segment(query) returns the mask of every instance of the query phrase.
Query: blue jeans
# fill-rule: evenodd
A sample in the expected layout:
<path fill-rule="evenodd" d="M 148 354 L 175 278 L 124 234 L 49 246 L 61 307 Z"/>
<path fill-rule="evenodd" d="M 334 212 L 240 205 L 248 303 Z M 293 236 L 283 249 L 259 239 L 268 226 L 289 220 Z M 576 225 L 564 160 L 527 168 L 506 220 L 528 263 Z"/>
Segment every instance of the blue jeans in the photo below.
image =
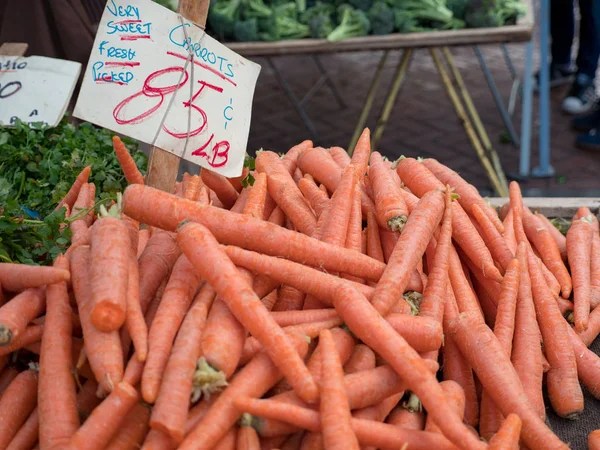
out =
<path fill-rule="evenodd" d="M 578 0 L 581 18 L 580 23 L 579 49 L 576 61 L 578 72 L 593 79 L 597 70 L 600 53 L 600 0 Z M 571 65 L 571 53 L 575 29 L 574 0 L 551 0 L 550 25 L 550 30 L 552 41 L 551 51 L 553 65 Z"/>

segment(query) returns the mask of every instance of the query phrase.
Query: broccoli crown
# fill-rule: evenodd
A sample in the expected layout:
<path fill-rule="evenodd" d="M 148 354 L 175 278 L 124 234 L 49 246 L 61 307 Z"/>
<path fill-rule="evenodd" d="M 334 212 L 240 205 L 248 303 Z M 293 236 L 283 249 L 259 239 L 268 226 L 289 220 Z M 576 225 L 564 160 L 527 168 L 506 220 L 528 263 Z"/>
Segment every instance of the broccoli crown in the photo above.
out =
<path fill-rule="evenodd" d="M 232 36 L 235 21 L 239 18 L 240 12 L 241 0 L 216 0 L 214 4 L 209 10 L 208 21 L 212 29 L 221 39 Z"/>
<path fill-rule="evenodd" d="M 499 13 L 497 5 L 499 3 L 495 0 L 472 0 L 467 6 L 464 19 L 467 26 L 471 28 L 480 28 L 501 26 L 503 23 L 502 17 Z"/>
<path fill-rule="evenodd" d="M 451 11 L 454 17 L 461 20 L 464 20 L 465 16 L 466 9 L 470 1 L 471 0 L 446 0 L 446 4 L 447 8 Z"/>
<path fill-rule="evenodd" d="M 366 15 L 363 11 L 355 9 L 348 5 L 343 4 L 338 9 L 338 18 L 341 13 L 341 19 L 339 25 L 326 37 L 330 41 L 337 41 L 351 37 L 364 36 L 368 34 L 370 30 L 370 22 Z"/>
<path fill-rule="evenodd" d="M 246 42 L 256 41 L 259 40 L 258 22 L 256 18 L 252 18 L 242 21 L 238 21 L 234 24 L 234 28 L 233 33 L 234 37 L 237 41 Z"/>
<path fill-rule="evenodd" d="M 288 39 L 298 39 L 307 37 L 311 34 L 308 25 L 299 22 L 295 3 L 287 3 L 278 5 L 273 8 L 273 13 L 270 19 L 263 23 L 258 24 L 263 27 L 263 32 L 258 34 L 262 40 L 273 41 Z"/>
<path fill-rule="evenodd" d="M 374 2 L 374 0 L 348 0 L 349 4 L 353 7 L 362 11 L 367 12 L 372 6 Z"/>
<path fill-rule="evenodd" d="M 395 9 L 394 12 L 395 26 L 396 30 L 400 33 L 410 33 L 414 32 L 425 31 L 425 29 L 419 26 L 417 21 L 415 17 L 410 13 L 404 10 L 399 9 Z"/>
<path fill-rule="evenodd" d="M 410 15 L 420 26 L 434 27 L 436 28 L 443 27 L 451 22 L 453 18 L 452 12 L 445 6 L 445 0 L 387 0 L 394 9 L 403 11 Z"/>
<path fill-rule="evenodd" d="M 377 0 L 370 9 L 367 14 L 371 27 L 371 33 L 377 35 L 383 35 L 390 34 L 395 29 L 395 18 L 394 11 L 382 0 Z"/>
<path fill-rule="evenodd" d="M 272 11 L 270 7 L 265 4 L 263 0 L 242 0 L 242 14 L 245 19 L 257 18 L 255 19 L 267 18 L 272 15 Z"/>
<path fill-rule="evenodd" d="M 316 38 L 326 38 L 329 33 L 334 29 L 333 17 L 334 9 L 333 5 L 329 3 L 325 3 L 317 2 L 315 5 L 307 9 L 300 17 L 301 22 L 307 24 L 309 28 L 311 37 Z"/>

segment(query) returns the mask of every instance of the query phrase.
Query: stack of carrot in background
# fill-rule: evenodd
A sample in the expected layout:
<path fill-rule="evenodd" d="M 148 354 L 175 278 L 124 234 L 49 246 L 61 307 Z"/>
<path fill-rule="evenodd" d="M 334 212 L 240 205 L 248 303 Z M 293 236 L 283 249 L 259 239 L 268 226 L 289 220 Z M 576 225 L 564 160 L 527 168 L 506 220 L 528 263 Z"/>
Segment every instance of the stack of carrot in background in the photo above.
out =
<path fill-rule="evenodd" d="M 81 217 L 69 224 L 73 234 L 71 247 L 50 268 L 0 264 L 0 348 L 2 371 L 0 375 L 0 449 L 354 449 L 363 448 L 398 449 L 554 449 L 569 448 L 545 425 L 544 384 L 552 407 L 559 416 L 575 420 L 584 408 L 581 384 L 600 399 L 600 358 L 587 348 L 600 331 L 600 237 L 597 217 L 581 207 L 565 238 L 546 218 L 524 207 L 519 186 L 511 183 L 509 204 L 498 215 L 465 180 L 437 161 L 403 158 L 393 165 L 377 153 L 370 154 L 369 131 L 365 130 L 351 159 L 342 148 L 317 149 L 307 140 L 281 156 L 269 151 L 260 152 L 249 178 L 228 179 L 203 169 L 200 176 L 186 175 L 171 194 L 149 188 L 117 137 L 113 142 L 129 186 L 112 206 L 93 212 L 94 193 L 85 182 L 77 182 L 62 204 Z M 589 436 L 590 449 L 600 448 L 598 432 Z"/>

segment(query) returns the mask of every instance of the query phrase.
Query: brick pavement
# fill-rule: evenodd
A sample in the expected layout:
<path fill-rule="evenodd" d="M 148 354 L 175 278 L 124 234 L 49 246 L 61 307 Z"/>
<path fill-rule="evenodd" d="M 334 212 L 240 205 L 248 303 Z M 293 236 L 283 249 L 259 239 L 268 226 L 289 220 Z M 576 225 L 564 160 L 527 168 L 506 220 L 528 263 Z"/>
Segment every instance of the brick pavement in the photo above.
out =
<path fill-rule="evenodd" d="M 393 159 L 401 155 L 435 157 L 458 171 L 484 193 L 489 191 L 490 185 L 456 116 L 427 50 L 418 50 L 414 55 L 408 76 L 398 98 L 378 150 Z M 381 53 L 377 52 L 328 54 L 322 57 L 323 64 L 334 79 L 348 106 L 340 110 L 327 86 L 322 86 L 306 105 L 306 110 L 321 137 L 320 146 L 347 146 L 360 112 Z M 532 179 L 522 185 L 526 195 L 557 196 L 600 196 L 600 155 L 578 150 L 573 145 L 574 135 L 569 129 L 568 118 L 561 113 L 559 106 L 564 92 L 552 92 L 551 133 L 552 162 L 557 175 L 549 179 Z M 309 137 L 308 131 L 278 85 L 265 59 L 255 58 L 263 66 L 256 91 L 248 150 L 263 148 L 282 151 Z M 508 172 L 517 171 L 519 151 L 509 144 L 500 144 L 500 137 L 504 127 L 471 47 L 452 49 L 455 60 L 468 87 L 492 142 L 501 156 L 502 163 Z M 299 98 L 319 79 L 319 73 L 310 56 L 284 56 L 274 60 Z M 487 46 L 482 49 L 497 84 L 506 100 L 510 89 L 511 79 L 499 46 Z M 380 88 L 367 124 L 373 130 L 384 101 L 384 96 L 400 57 L 400 52 L 390 52 L 385 65 Z M 509 49 L 517 70 L 523 70 L 524 45 L 510 45 Z M 537 165 L 537 117 L 534 123 L 531 167 Z M 520 115 L 517 110 L 515 117 L 516 128 L 520 130 Z"/>

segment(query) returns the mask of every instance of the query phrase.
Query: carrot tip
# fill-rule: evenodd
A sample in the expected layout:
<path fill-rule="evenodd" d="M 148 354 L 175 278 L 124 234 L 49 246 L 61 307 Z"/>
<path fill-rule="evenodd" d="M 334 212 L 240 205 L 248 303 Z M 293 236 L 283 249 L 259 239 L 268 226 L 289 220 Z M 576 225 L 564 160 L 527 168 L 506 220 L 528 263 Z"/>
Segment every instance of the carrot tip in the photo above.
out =
<path fill-rule="evenodd" d="M 408 291 L 403 294 L 403 298 L 409 305 L 411 309 L 411 315 L 415 316 L 419 314 L 420 309 L 420 305 L 423 298 L 423 294 L 415 291 Z"/>
<path fill-rule="evenodd" d="M 221 371 L 218 371 L 209 364 L 204 357 L 198 359 L 196 370 L 193 375 L 192 394 L 191 400 L 193 404 L 203 396 L 209 400 L 211 393 L 219 392 L 224 387 L 228 385 L 225 374 Z"/>
<path fill-rule="evenodd" d="M 407 216 L 403 215 L 401 216 L 397 216 L 392 218 L 388 220 L 387 224 L 391 231 L 397 231 L 401 232 L 407 220 Z"/>
<path fill-rule="evenodd" d="M 4 346 L 8 345 L 12 342 L 13 336 L 12 332 L 6 325 L 2 324 L 0 324 L 0 346 Z"/>

